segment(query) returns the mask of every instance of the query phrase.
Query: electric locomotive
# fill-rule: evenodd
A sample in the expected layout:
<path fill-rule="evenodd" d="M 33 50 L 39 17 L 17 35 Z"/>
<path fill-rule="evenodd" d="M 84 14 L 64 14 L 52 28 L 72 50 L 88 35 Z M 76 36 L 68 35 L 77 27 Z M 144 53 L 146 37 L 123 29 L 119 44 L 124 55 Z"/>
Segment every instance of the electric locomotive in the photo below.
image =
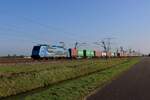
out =
<path fill-rule="evenodd" d="M 32 53 L 31 57 L 34 59 L 47 58 L 66 58 L 68 56 L 68 52 L 67 49 L 62 46 L 60 46 L 52 45 L 52 46 L 44 44 L 39 44 L 41 45 L 37 45 L 33 47 Z"/>

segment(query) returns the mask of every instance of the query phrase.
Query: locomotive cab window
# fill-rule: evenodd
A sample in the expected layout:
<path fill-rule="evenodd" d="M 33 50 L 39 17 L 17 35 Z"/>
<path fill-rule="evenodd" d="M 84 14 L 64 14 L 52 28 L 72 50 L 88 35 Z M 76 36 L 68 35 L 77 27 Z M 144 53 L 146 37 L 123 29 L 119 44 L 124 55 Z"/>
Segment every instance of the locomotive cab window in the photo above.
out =
<path fill-rule="evenodd" d="M 33 49 L 33 51 L 38 51 L 40 48 L 40 46 L 35 46 Z"/>

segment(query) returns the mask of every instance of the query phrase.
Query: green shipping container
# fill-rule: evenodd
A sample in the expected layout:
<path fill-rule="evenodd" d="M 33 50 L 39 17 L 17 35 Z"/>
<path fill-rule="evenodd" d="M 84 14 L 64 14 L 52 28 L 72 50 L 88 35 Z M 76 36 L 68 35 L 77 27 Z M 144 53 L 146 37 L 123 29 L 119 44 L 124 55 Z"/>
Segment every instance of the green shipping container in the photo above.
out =
<path fill-rule="evenodd" d="M 94 57 L 94 51 L 90 50 L 87 50 L 86 52 L 86 56 L 89 58 Z"/>
<path fill-rule="evenodd" d="M 91 57 L 91 51 L 90 50 L 86 50 L 86 55 L 87 57 Z"/>
<path fill-rule="evenodd" d="M 91 51 L 91 56 L 94 57 L 94 51 Z"/>
<path fill-rule="evenodd" d="M 84 55 L 83 50 L 78 50 L 78 57 L 83 57 Z"/>

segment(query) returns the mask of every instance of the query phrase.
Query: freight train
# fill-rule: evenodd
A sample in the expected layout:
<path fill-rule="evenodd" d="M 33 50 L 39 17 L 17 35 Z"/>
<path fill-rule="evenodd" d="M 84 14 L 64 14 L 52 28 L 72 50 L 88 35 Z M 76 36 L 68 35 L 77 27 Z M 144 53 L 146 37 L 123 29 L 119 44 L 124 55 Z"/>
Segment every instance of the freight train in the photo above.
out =
<path fill-rule="evenodd" d="M 98 50 L 83 49 L 71 48 L 67 49 L 62 46 L 58 46 L 54 45 L 50 46 L 50 45 L 43 44 L 41 45 L 37 45 L 33 47 L 32 53 L 31 57 L 34 59 L 43 59 L 58 58 L 66 58 L 71 59 L 76 58 L 74 59 L 81 58 L 95 58 L 110 57 L 108 58 L 113 57 L 125 57 L 130 56 L 130 55 L 126 53 L 122 53 L 118 52 L 117 53 L 113 52 L 106 52 Z"/>

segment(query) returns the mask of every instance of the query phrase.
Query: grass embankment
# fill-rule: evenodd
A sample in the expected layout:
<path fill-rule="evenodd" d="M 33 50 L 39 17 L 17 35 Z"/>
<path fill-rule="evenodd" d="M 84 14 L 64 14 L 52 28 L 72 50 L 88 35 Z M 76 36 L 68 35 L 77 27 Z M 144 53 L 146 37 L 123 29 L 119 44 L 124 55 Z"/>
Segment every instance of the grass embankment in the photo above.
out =
<path fill-rule="evenodd" d="M 132 66 L 138 62 L 139 62 L 139 59 L 136 58 L 128 60 L 126 63 L 119 64 L 121 65 L 117 65 L 114 67 L 112 67 L 108 69 L 95 73 L 93 73 L 89 75 L 82 77 L 81 77 L 77 79 L 66 81 L 57 85 L 52 86 L 43 91 L 36 93 L 27 95 L 23 97 L 18 97 L 14 99 L 16 100 L 24 99 L 25 100 L 83 100 L 85 97 L 87 95 L 94 90 L 99 87 L 100 88 L 109 83 L 113 79 L 117 77 L 123 72 L 127 70 Z"/>
<path fill-rule="evenodd" d="M 114 65 L 116 65 L 129 61 L 126 59 L 113 59 L 109 60 L 90 60 L 72 61 L 60 63 L 55 63 L 37 64 L 28 64 L 24 65 L 20 64 L 21 65 L 4 66 L 6 67 L 2 66 L 0 68 L 0 97 L 4 97 L 27 91 L 38 88 L 53 84 L 58 83 L 58 82 L 82 76 L 95 72 L 109 68 Z M 72 84 L 75 82 L 71 83 Z"/>
<path fill-rule="evenodd" d="M 84 77 L 79 78 L 74 80 L 67 81 L 55 86 L 50 87 L 44 91 L 23 97 L 23 99 L 28 100 L 83 100 L 86 95 L 87 95 L 94 90 L 99 87 L 100 88 L 107 84 L 112 80 L 118 76 L 123 72 L 127 70 L 132 66 L 138 62 L 139 62 L 139 59 L 135 58 L 137 59 L 131 59 L 127 62 L 120 65 L 116 65 L 116 67 L 113 67 L 99 72 L 88 75 Z M 17 100 L 17 97 L 16 99 Z M 19 100 L 20 98 L 18 99 Z"/>

